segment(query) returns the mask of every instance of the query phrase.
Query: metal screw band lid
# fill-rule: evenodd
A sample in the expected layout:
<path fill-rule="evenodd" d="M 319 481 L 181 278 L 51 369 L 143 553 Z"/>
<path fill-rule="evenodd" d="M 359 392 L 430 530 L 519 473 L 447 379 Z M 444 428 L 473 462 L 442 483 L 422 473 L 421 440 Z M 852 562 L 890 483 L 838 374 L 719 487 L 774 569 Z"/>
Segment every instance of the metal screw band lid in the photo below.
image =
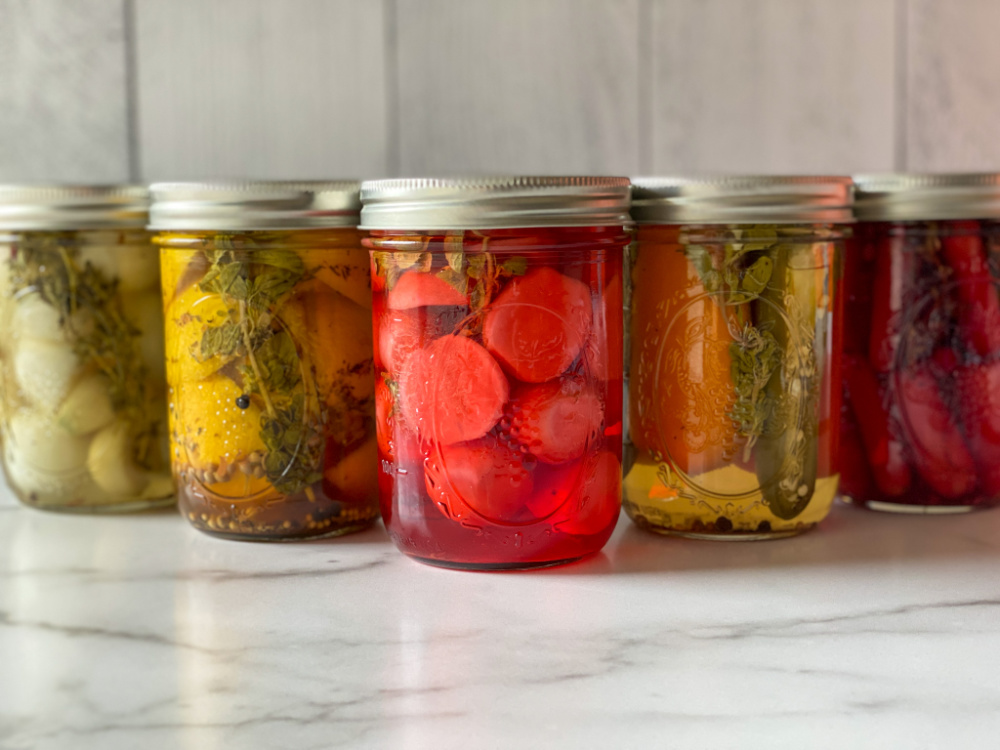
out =
<path fill-rule="evenodd" d="M 497 177 L 439 179 L 427 178 L 383 179 L 363 182 L 361 189 L 362 208 L 360 228 L 370 230 L 412 230 L 416 231 L 586 226 L 623 226 L 629 223 L 629 180 L 623 177 L 549 176 Z"/>
<path fill-rule="evenodd" d="M 67 231 L 89 229 L 143 228 L 146 224 L 149 199 L 146 187 L 123 185 L 0 185 L 0 230 L 19 231 Z"/>
<path fill-rule="evenodd" d="M 361 206 L 359 197 L 360 181 L 291 181 L 157 183 L 150 187 L 152 199 L 149 228 L 155 230 L 238 231 L 263 230 L 284 230 L 357 226 Z"/>
<path fill-rule="evenodd" d="M 855 214 L 858 220 L 873 221 L 903 221 L 1000 218 L 1000 174 L 980 173 L 958 174 L 872 174 L 855 176 L 856 194 Z"/>
<path fill-rule="evenodd" d="M 852 221 L 853 184 L 849 177 L 837 176 L 720 176 L 716 177 L 651 177 L 633 178 L 632 216 L 639 223 L 675 224 L 803 223 L 846 223 Z"/>

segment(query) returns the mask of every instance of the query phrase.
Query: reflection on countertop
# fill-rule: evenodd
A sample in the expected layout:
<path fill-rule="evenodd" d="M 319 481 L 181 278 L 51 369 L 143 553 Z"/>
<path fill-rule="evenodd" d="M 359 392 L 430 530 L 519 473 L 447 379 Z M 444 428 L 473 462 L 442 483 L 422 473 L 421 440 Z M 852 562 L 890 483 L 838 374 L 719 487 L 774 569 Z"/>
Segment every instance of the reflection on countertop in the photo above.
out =
<path fill-rule="evenodd" d="M 17 508 L 7 496 L 0 506 L 0 748 L 259 748 L 382 747 L 401 748 L 534 747 L 993 747 L 1000 721 L 1000 511 L 938 518 L 886 516 L 841 506 L 814 534 L 766 543 L 711 543 L 659 537 L 635 528 L 624 518 L 604 552 L 573 565 L 531 573 L 490 574 L 447 571 L 413 563 L 397 553 L 380 526 L 352 537 L 299 544 L 269 545 L 219 541 L 197 533 L 171 512 L 119 517 L 64 516 Z"/>

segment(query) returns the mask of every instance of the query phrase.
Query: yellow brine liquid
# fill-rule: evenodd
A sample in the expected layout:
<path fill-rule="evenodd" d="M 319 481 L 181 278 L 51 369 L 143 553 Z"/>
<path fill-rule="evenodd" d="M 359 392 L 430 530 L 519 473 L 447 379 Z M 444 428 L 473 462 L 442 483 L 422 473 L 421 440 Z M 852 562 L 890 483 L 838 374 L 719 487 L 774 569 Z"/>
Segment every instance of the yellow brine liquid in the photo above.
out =
<path fill-rule="evenodd" d="M 172 463 L 182 512 L 197 528 L 221 536 L 252 539 L 292 539 L 345 533 L 365 527 L 378 517 L 369 260 L 356 230 L 344 228 L 296 232 L 162 233 L 155 240 L 161 247 Z"/>

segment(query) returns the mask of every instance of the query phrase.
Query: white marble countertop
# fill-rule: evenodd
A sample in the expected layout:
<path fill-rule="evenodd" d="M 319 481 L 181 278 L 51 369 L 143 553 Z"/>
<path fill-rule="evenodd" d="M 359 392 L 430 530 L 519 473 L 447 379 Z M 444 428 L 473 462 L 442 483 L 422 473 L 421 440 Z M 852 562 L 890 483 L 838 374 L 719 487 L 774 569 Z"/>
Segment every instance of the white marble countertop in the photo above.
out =
<path fill-rule="evenodd" d="M 623 520 L 604 553 L 575 565 L 531 573 L 495 574 L 453 572 L 419 565 L 396 552 L 381 527 L 337 540 L 281 546 L 226 542 L 200 535 L 171 513 L 124 517 L 70 517 L 17 508 L 6 497 L 0 507 L 0 748 L 7 750 L 62 748 L 430 748 L 555 747 L 580 748 L 967 748 L 1000 746 L 1000 511 L 957 517 L 891 517 L 840 507 L 817 532 L 792 540 L 726 545 L 655 537 Z"/>

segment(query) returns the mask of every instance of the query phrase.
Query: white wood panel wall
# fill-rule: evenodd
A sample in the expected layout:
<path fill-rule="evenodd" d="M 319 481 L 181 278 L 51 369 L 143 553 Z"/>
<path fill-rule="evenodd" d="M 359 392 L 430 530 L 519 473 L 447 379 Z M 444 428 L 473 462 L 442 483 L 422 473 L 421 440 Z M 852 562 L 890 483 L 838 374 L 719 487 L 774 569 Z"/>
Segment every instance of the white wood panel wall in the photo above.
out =
<path fill-rule="evenodd" d="M 837 172 L 889 170 L 893 169 L 895 116 L 894 0 L 656 0 L 651 27 L 653 146 L 651 169 L 657 172 L 695 171 L 734 172 Z"/>
<path fill-rule="evenodd" d="M 523 172 L 559 173 L 563 172 L 634 173 L 639 166 L 638 128 L 639 0 L 508 0 L 488 2 L 477 0 L 398 0 L 399 126 L 402 173 Z"/>
<path fill-rule="evenodd" d="M 912 169 L 934 171 L 1000 171 L 1000 0 L 910 0 L 907 17 L 907 70 L 906 94 L 907 110 L 905 139 L 908 164 Z"/>
<path fill-rule="evenodd" d="M 1000 0 L 234 0 L 0 0 L 0 181 L 163 179 L 230 177 L 278 178 L 474 172 L 604 172 L 629 174 L 678 171 L 835 172 L 899 169 L 1000 170 L 1000 43 Z"/>
<path fill-rule="evenodd" d="M 127 100 L 125 18 L 123 0 L 0 0 L 0 181 L 55 180 L 93 182 L 121 181 L 129 178 L 129 145 Z"/>
<path fill-rule="evenodd" d="M 138 139 L 142 175 L 149 180 L 222 177 L 277 178 L 313 178 L 385 174 L 387 137 L 383 3 L 374 0 L 137 0 L 135 8 L 136 57 L 138 88 Z"/>

